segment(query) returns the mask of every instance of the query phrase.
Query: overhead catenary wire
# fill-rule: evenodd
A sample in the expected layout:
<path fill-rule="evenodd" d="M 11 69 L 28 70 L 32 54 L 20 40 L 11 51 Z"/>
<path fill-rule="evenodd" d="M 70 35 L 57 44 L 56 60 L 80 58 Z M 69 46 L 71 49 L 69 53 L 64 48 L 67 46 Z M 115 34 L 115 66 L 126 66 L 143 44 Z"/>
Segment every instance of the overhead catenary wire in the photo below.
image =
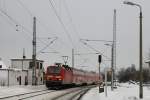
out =
<path fill-rule="evenodd" d="M 4 14 L 0 13 L 1 18 L 2 18 L 6 21 L 7 21 L 10 26 L 15 30 L 16 30 L 16 26 L 13 24 L 15 23 L 13 23 L 8 19 L 5 17 L 4 18 Z"/>
<path fill-rule="evenodd" d="M 87 43 L 82 41 L 82 40 L 79 41 L 82 43 L 93 50 L 100 54 L 107 59 L 111 59 L 105 55 L 91 46 L 87 44 Z"/>
<path fill-rule="evenodd" d="M 32 31 L 28 30 L 27 28 L 22 25 L 4 11 L 1 8 L 0 11 L 2 14 L 5 15 L 10 21 L 13 22 L 15 25 L 12 24 L 13 27 L 16 31 L 19 31 L 19 29 L 18 28 L 21 27 L 25 32 L 24 33 L 26 33 L 26 35 L 32 39 Z M 38 39 L 40 42 L 43 43 L 44 45 L 48 45 L 46 44 L 38 38 Z M 10 22 L 7 21 L 10 24 Z M 30 35 L 29 33 L 31 33 Z M 16 26 L 14 27 L 14 26 Z M 15 28 L 15 27 L 17 27 Z"/>
<path fill-rule="evenodd" d="M 68 16 L 70 21 L 72 25 L 74 30 L 78 37 L 79 39 L 79 35 L 76 29 L 74 24 L 73 24 L 71 15 L 68 8 L 66 4 L 66 2 L 64 3 Z M 35 15 L 33 14 L 32 13 L 24 4 L 21 0 L 17 0 L 24 9 L 28 12 L 31 17 L 32 17 Z M 42 24 L 42 26 L 46 24 L 41 23 L 41 21 L 40 20 L 36 20 L 41 24 Z M 46 45 L 46 46 L 47 48 L 47 44 L 45 44 L 44 42 L 42 43 Z M 39 40 L 41 39 L 39 38 L 38 38 Z M 38 17 L 38 19 L 39 19 L 39 18 Z M 44 26 L 44 28 L 45 28 L 45 27 Z M 42 42 L 42 41 L 41 40 L 41 42 Z"/>
<path fill-rule="evenodd" d="M 0 12 L 7 17 L 10 21 L 14 23 L 14 26 L 12 24 L 13 28 L 15 26 L 17 28 L 21 27 L 23 29 L 26 31 L 26 36 L 27 34 L 29 38 L 30 36 L 29 35 L 30 31 L 27 29 L 13 18 L 4 11 L 1 9 L 0 8 Z M 18 31 L 20 30 L 16 29 L 14 30 Z M 11 22 L 6 21 L 9 23 Z M 30 33 L 30 35 L 31 35 L 31 34 Z"/>
<path fill-rule="evenodd" d="M 34 17 L 34 15 L 24 4 L 21 0 L 17 0 L 20 5 L 25 9 L 32 18 Z M 39 41 L 45 45 L 47 45 L 47 44 L 43 42 L 40 38 L 37 38 Z M 44 26 L 46 25 L 42 24 L 42 22 L 38 19 L 40 18 L 37 18 L 37 21 L 41 24 L 43 25 L 40 26 Z M 29 33 L 33 33 L 31 32 L 30 32 L 27 30 Z"/>
<path fill-rule="evenodd" d="M 25 9 L 32 18 L 35 16 L 36 16 L 37 22 L 47 31 L 49 31 L 47 27 L 48 26 L 44 24 L 46 23 L 44 23 L 40 20 L 39 16 L 36 15 L 31 12 L 29 8 L 27 8 L 27 7 L 21 0 L 17 0 L 20 5 Z M 50 33 L 49 32 L 49 34 L 50 34 Z"/>
<path fill-rule="evenodd" d="M 17 0 L 20 5 L 27 11 L 29 15 L 33 18 L 34 16 L 28 8 L 23 4 L 21 0 Z"/>
<path fill-rule="evenodd" d="M 55 7 L 54 6 L 52 2 L 52 0 L 48 0 L 50 5 L 51 5 L 51 7 L 53 10 L 56 16 L 63 28 L 65 32 L 65 33 L 70 41 L 71 41 L 72 46 L 75 47 L 75 46 L 69 33 L 67 29 L 62 20 L 58 14 Z"/>
<path fill-rule="evenodd" d="M 15 24 L 14 26 L 14 22 L 11 21 L 7 16 L 7 19 L 3 13 L 0 13 L 1 18 L 3 18 L 7 23 L 8 24 L 17 32 L 21 30 L 17 29 L 19 28 L 19 26 Z M 25 33 L 27 37 L 25 38 L 27 39 L 31 38 L 28 33 L 27 35 L 26 32 L 22 32 Z"/>
<path fill-rule="evenodd" d="M 66 0 L 62 0 L 65 1 L 63 3 L 67 13 L 70 21 L 73 29 L 76 34 L 76 35 L 80 41 L 80 36 L 78 31 L 77 30 L 76 26 L 73 22 L 73 18 L 72 17 L 68 6 L 66 2 Z"/>
<path fill-rule="evenodd" d="M 66 2 L 66 0 L 64 0 L 64 2 L 63 3 L 67 13 L 70 21 L 73 29 L 76 34 L 77 38 L 78 36 L 79 42 L 81 40 L 80 37 L 79 33 L 76 28 L 75 24 L 73 23 L 73 19 L 69 10 L 69 8 Z M 94 48 L 90 46 L 90 48 L 99 53 L 94 53 L 97 54 L 102 54 L 98 52 L 100 51 L 98 51 Z M 109 42 L 110 42 L 110 41 L 109 40 Z"/>
<path fill-rule="evenodd" d="M 90 42 L 92 41 L 97 42 L 106 42 L 107 43 L 108 42 L 113 43 L 113 41 L 103 40 L 96 40 L 84 39 L 79 39 L 82 40 Z"/>
<path fill-rule="evenodd" d="M 54 43 L 55 40 L 57 40 L 57 37 L 54 39 L 44 47 L 44 48 L 37 52 L 37 55 L 43 51 L 43 50 L 47 49 L 50 45 Z"/>

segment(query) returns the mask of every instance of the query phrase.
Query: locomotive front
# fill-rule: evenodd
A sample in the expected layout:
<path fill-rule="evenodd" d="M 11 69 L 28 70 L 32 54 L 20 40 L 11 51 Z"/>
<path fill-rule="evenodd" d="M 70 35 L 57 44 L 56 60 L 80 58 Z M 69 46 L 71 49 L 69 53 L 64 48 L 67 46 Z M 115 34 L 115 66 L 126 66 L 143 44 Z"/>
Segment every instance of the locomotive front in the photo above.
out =
<path fill-rule="evenodd" d="M 52 65 L 54 66 L 49 66 L 47 67 L 46 76 L 46 87 L 52 87 L 57 86 L 61 86 L 63 79 L 63 68 L 59 65 Z"/>

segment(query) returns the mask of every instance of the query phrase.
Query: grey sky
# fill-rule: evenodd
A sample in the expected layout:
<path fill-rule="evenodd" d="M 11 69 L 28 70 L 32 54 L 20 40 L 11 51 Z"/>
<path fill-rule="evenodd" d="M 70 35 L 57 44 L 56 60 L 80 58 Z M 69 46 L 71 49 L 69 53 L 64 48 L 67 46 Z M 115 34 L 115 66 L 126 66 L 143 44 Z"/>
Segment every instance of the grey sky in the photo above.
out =
<path fill-rule="evenodd" d="M 16 27 L 15 23 L 14 23 L 4 15 L 5 14 L 0 13 L 0 43 L 1 47 L 0 51 L 0 55 L 7 65 L 10 65 L 10 59 L 15 58 L 22 58 L 22 51 L 25 47 L 27 58 L 31 58 L 32 50 L 32 19 L 33 15 L 37 16 L 38 21 L 37 22 L 37 37 L 59 37 L 49 48 L 43 51 L 47 52 L 56 51 L 61 53 L 55 54 L 50 53 L 44 54 L 39 54 L 38 58 L 45 60 L 45 65 L 52 64 L 55 62 L 63 62 L 62 57 L 60 57 L 65 55 L 69 56 L 69 63 L 71 66 L 71 50 L 73 47 L 71 41 L 72 39 L 76 53 L 96 53 L 92 50 L 79 41 L 80 38 L 89 39 L 112 40 L 113 26 L 113 10 L 117 8 L 117 67 L 131 66 L 129 65 L 134 64 L 138 65 L 138 56 L 139 52 L 138 48 L 139 44 L 139 27 L 138 23 L 139 19 L 139 10 L 138 8 L 123 4 L 123 0 L 64 0 L 52 0 L 58 13 L 66 27 L 70 37 L 70 40 L 68 37 L 62 26 L 56 16 L 48 0 L 0 0 L 0 9 L 5 11 L 6 13 L 17 21 L 28 30 L 30 31 L 30 33 L 20 26 L 20 25 Z M 150 27 L 149 29 L 150 16 L 149 9 L 150 0 L 130 0 L 130 1 L 138 3 L 143 6 L 143 54 L 145 61 L 150 47 L 149 33 Z M 83 55 L 81 56 L 75 56 L 75 64 L 77 68 L 83 68 L 79 66 L 89 66 L 82 69 L 94 70 L 98 69 L 97 68 L 97 55 Z M 110 57 L 111 53 L 110 52 L 111 48 L 106 46 L 101 42 L 88 42 L 88 44 L 105 54 L 106 56 Z M 50 40 L 42 39 L 38 39 L 38 43 L 37 52 L 45 46 L 41 41 L 47 44 Z M 72 26 L 71 22 L 68 15 L 65 4 L 66 5 L 72 17 L 72 21 L 75 27 L 75 29 Z M 29 13 L 18 1 L 21 1 L 25 6 L 32 14 L 31 16 Z M 110 62 L 106 61 L 101 67 L 110 66 Z M 20 30 L 17 33 L 16 29 Z M 77 31 L 77 33 L 74 31 L 75 30 Z"/>

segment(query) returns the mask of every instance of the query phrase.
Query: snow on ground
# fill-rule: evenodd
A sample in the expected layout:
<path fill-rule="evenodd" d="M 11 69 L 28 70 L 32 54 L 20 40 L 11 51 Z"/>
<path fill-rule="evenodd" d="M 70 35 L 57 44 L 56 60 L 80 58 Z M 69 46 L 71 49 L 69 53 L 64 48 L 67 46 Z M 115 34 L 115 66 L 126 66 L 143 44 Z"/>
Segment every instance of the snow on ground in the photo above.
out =
<path fill-rule="evenodd" d="M 98 92 L 98 87 L 94 88 L 88 92 L 84 96 L 82 99 L 83 100 L 140 100 L 139 97 L 139 86 L 135 84 L 134 84 L 123 83 L 118 85 L 117 89 L 113 89 L 115 90 L 113 91 L 112 92 L 110 86 L 108 86 L 107 90 L 108 94 L 107 92 L 107 97 L 105 96 L 105 92 L 101 93 Z M 0 97 L 10 96 L 11 95 L 30 92 L 34 91 L 43 90 L 44 90 L 47 88 L 43 85 L 35 86 L 27 85 L 29 86 L 16 86 L 4 87 L 0 87 Z M 143 93 L 144 99 L 141 100 L 150 100 L 150 86 L 144 86 L 143 89 Z M 57 94 L 53 94 L 50 96 L 55 95 Z"/>
<path fill-rule="evenodd" d="M 46 89 L 45 85 L 32 86 L 30 85 L 26 86 L 22 86 L 16 85 L 17 86 L 12 86 L 6 87 L 8 86 L 0 87 L 0 97 L 10 96 L 13 95 L 18 94 L 31 92 L 35 91 L 44 90 Z"/>
<path fill-rule="evenodd" d="M 118 88 L 113 90 L 115 91 L 111 91 L 110 85 L 109 87 L 108 85 L 107 92 L 107 96 L 106 98 L 105 92 L 101 93 L 98 92 L 98 87 L 95 88 L 91 90 L 86 94 L 85 95 L 82 99 L 83 100 L 140 100 L 139 97 L 139 86 L 134 84 L 123 83 L 121 84 L 117 87 Z M 147 86 L 143 87 L 143 97 L 145 97 L 141 100 L 150 100 L 150 87 L 145 87 Z"/>

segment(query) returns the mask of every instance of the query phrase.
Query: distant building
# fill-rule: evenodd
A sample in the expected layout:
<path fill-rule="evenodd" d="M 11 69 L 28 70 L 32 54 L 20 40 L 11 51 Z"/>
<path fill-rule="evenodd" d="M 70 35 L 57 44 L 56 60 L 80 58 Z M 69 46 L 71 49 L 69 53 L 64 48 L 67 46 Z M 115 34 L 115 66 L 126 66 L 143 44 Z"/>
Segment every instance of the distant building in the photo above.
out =
<path fill-rule="evenodd" d="M 28 85 L 28 70 L 24 70 L 14 69 L 8 68 L 10 69 L 0 69 L 0 85 L 3 86 L 20 85 Z"/>
<path fill-rule="evenodd" d="M 8 72 L 7 69 L 6 65 L 4 63 L 0 57 L 0 86 L 4 86 L 8 84 L 8 80 L 6 79 L 8 79 L 7 72 Z M 5 69 L 6 71 L 4 71 Z"/>
<path fill-rule="evenodd" d="M 2 60 L 0 58 L 0 86 L 4 86 L 17 85 L 32 85 L 32 71 L 33 73 L 32 64 L 32 59 L 27 59 L 23 58 L 25 59 L 11 59 L 11 65 L 10 67 L 6 66 Z M 45 61 L 40 60 L 36 60 L 37 64 L 36 72 L 37 84 L 38 85 L 43 84 L 43 79 L 44 81 L 43 76 L 44 72 L 43 63 Z"/>
<path fill-rule="evenodd" d="M 27 80 L 28 84 L 30 84 L 31 86 L 32 82 L 32 70 L 33 72 L 32 65 L 32 59 L 11 59 L 11 68 L 15 69 L 19 69 L 23 71 L 23 70 L 27 70 Z M 43 62 L 45 61 L 41 60 L 36 60 L 37 66 L 36 71 L 37 85 L 43 84 L 43 74 L 44 73 Z"/>
<path fill-rule="evenodd" d="M 28 70 L 22 70 L 14 68 L 7 67 L 1 59 L 0 60 L 0 86 L 4 86 L 15 85 L 27 85 L 28 83 L 28 76 L 27 78 L 28 74 Z"/>

